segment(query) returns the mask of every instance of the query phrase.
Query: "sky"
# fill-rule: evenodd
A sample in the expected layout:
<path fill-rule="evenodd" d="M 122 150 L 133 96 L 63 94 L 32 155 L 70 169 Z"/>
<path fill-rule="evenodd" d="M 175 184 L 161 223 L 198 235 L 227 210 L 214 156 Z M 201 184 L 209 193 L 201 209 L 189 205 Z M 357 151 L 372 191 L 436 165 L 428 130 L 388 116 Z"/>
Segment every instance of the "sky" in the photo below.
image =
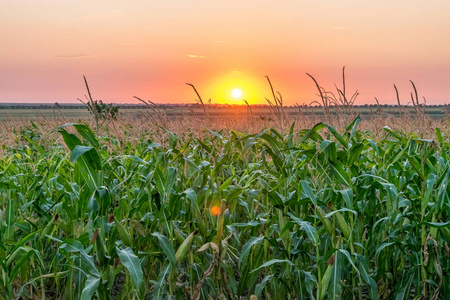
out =
<path fill-rule="evenodd" d="M 243 98 L 252 104 L 265 103 L 265 97 L 271 98 L 270 88 L 265 76 L 269 76 L 275 90 L 281 92 L 285 105 L 308 104 L 318 99 L 315 83 L 305 73 L 311 74 L 328 91 L 336 91 L 335 84 L 341 88 L 343 65 L 345 69 L 348 96 L 358 89 L 359 95 L 355 104 L 374 104 L 374 96 L 383 104 L 395 104 L 396 100 L 393 84 L 397 85 L 402 103 L 409 103 L 412 89 L 409 79 L 414 82 L 421 98 L 425 97 L 428 104 L 450 103 L 450 1 L 387 0 L 327 0 L 285 0 L 273 1 L 263 0 L 215 1 L 211 0 L 171 1 L 136 0 L 124 1 L 0 0 L 0 102 L 44 102 L 75 103 L 86 94 L 83 75 L 87 78 L 93 97 L 107 102 L 122 103 L 138 103 L 134 96 L 160 103 L 194 103 L 196 96 L 192 88 L 184 83 L 194 84 L 205 102 L 209 99 L 214 103 L 243 104 Z M 231 95 L 234 89 L 241 89 L 242 95 L 236 99 Z"/>

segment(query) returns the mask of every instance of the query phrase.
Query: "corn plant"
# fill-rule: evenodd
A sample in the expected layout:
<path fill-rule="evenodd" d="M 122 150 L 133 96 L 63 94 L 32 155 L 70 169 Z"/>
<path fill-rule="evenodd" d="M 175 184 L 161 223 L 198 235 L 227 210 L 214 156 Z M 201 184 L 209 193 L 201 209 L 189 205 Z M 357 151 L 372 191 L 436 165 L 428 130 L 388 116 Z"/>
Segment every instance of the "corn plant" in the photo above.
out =
<path fill-rule="evenodd" d="M 405 135 L 385 127 L 383 139 L 375 139 L 372 132 L 357 130 L 362 119 L 358 117 L 341 131 L 322 122 L 307 130 L 295 131 L 294 123 L 285 135 L 271 128 L 255 134 L 206 130 L 201 139 L 191 134 L 176 135 L 163 129 L 166 139 L 157 141 L 155 135 L 147 132 L 138 137 L 124 136 L 122 141 L 107 133 L 98 136 L 87 125 L 74 123 L 55 128 L 52 141 L 40 139 L 36 127 L 15 133 L 21 142 L 4 148 L 4 155 L 0 161 L 1 224 L 0 231 L 0 298 L 6 299 L 333 299 L 444 299 L 450 292 L 450 256 L 449 143 L 438 128 L 434 140 L 424 140 L 413 134 Z"/>

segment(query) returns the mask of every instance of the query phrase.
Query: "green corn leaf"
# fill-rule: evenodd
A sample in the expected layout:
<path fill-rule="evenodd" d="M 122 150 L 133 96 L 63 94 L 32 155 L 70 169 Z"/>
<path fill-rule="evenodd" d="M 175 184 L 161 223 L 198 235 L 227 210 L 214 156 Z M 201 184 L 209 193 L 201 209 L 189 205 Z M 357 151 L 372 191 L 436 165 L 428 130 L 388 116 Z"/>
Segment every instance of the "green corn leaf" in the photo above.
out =
<path fill-rule="evenodd" d="M 296 217 L 290 213 L 287 214 L 299 225 L 301 230 L 305 231 L 308 237 L 312 242 L 314 245 L 318 245 L 319 241 L 319 236 L 317 230 L 312 226 L 310 222 L 304 221 Z"/>
<path fill-rule="evenodd" d="M 80 300 L 91 300 L 95 292 L 96 292 L 101 281 L 101 278 L 96 277 L 91 275 L 87 275 L 87 280 L 86 280 L 84 289 L 82 291 Z"/>
<path fill-rule="evenodd" d="M 289 133 L 287 136 L 288 144 L 288 146 L 290 149 L 294 147 L 293 136 L 294 138 L 294 132 L 295 122 L 293 122 L 290 128 Z"/>
<path fill-rule="evenodd" d="M 92 152 L 88 154 L 94 154 L 90 157 L 86 158 L 91 163 L 91 158 L 95 166 L 99 171 L 101 168 L 101 163 L 99 158 L 98 155 L 92 153 L 96 153 L 93 148 L 94 147 L 77 145 L 73 150 L 70 158 L 70 162 L 74 162 L 78 160 L 78 158 L 87 153 Z M 92 159 L 94 157 L 96 157 L 96 161 Z"/>
<path fill-rule="evenodd" d="M 251 273 L 255 272 L 261 269 L 262 268 L 270 266 L 274 264 L 278 264 L 285 263 L 289 264 L 290 266 L 294 266 L 296 265 L 289 260 L 288 260 L 273 259 L 263 264 L 259 267 L 251 271 Z"/>
<path fill-rule="evenodd" d="M 197 201 L 197 195 L 195 191 L 193 189 L 190 188 L 186 190 L 185 189 L 184 193 L 188 199 L 192 202 L 196 203 Z"/>
<path fill-rule="evenodd" d="M 349 176 L 347 172 L 344 169 L 342 164 L 338 162 L 334 163 L 335 162 L 330 162 L 329 166 L 330 168 L 330 173 L 342 184 L 346 186 L 350 186 L 351 181 Z"/>
<path fill-rule="evenodd" d="M 172 265 L 173 264 L 167 263 L 163 266 L 163 267 L 161 272 L 159 273 L 158 277 L 158 281 L 154 282 L 155 283 L 154 294 L 154 299 L 156 300 L 160 300 L 165 299 L 163 296 L 162 291 L 163 285 L 165 281 L 165 279 L 167 275 L 171 271 Z"/>
<path fill-rule="evenodd" d="M 353 213 L 356 217 L 357 216 L 357 212 L 353 210 L 345 208 L 341 208 L 343 209 L 336 210 L 329 213 L 324 217 L 328 218 L 335 214 L 335 213 L 342 212 L 349 212 Z"/>
<path fill-rule="evenodd" d="M 142 285 L 143 281 L 143 274 L 140 260 L 139 259 L 136 255 L 134 255 L 133 251 L 128 247 L 124 249 L 120 249 L 116 246 L 116 250 L 119 257 L 122 263 L 127 269 L 129 271 L 130 275 L 138 290 L 139 290 Z"/>
<path fill-rule="evenodd" d="M 346 131 L 349 131 L 351 128 L 351 132 L 349 140 L 352 140 L 356 132 L 356 129 L 361 120 L 361 118 L 359 114 L 346 128 Z"/>
<path fill-rule="evenodd" d="M 387 126 L 386 125 L 383 129 L 388 132 L 393 136 L 399 140 L 402 141 L 403 139 L 403 137 L 402 137 L 398 134 L 392 130 L 392 129 Z"/>
<path fill-rule="evenodd" d="M 159 239 L 160 245 L 168 260 L 171 264 L 172 266 L 176 266 L 177 264 L 175 253 L 174 249 L 172 245 L 169 241 L 166 236 L 162 235 L 161 233 L 155 232 L 155 233 L 151 234 Z"/>
<path fill-rule="evenodd" d="M 439 228 L 448 227 L 450 228 L 450 222 L 421 222 L 423 223 L 419 223 L 419 225 L 424 225 L 435 228 Z"/>
<path fill-rule="evenodd" d="M 17 262 L 16 262 L 12 271 L 9 278 L 9 282 L 12 282 L 16 276 L 20 269 L 22 265 L 28 261 L 32 255 L 36 255 L 38 257 L 40 256 L 38 251 L 28 247 L 21 247 L 19 248 L 25 250 L 25 254 L 22 254 Z"/>
<path fill-rule="evenodd" d="M 70 158 L 70 162 L 77 162 L 77 166 L 79 167 L 81 174 L 84 178 L 91 190 L 94 191 L 98 189 L 101 185 L 101 179 L 100 172 L 102 168 L 101 160 L 96 150 L 92 147 L 88 147 L 80 145 L 77 145 L 73 150 Z"/>
<path fill-rule="evenodd" d="M 115 224 L 120 238 L 125 246 L 132 247 L 133 243 L 133 239 L 132 239 L 131 235 L 125 226 L 122 225 L 121 221 L 114 217 Z"/>
<path fill-rule="evenodd" d="M 358 274 L 359 277 L 360 275 L 360 273 L 358 269 L 355 265 L 348 251 L 342 249 L 338 249 L 338 251 L 339 251 L 346 256 L 348 260 L 354 269 Z"/>
<path fill-rule="evenodd" d="M 307 140 L 314 135 L 318 133 L 317 132 L 326 127 L 327 126 L 323 123 L 318 123 L 303 136 L 302 137 L 299 143 L 301 144 L 303 142 Z"/>
<path fill-rule="evenodd" d="M 438 142 L 442 144 L 443 142 L 443 137 L 441 131 L 437 126 L 436 128 L 436 135 Z"/>
<path fill-rule="evenodd" d="M 242 248 L 240 258 L 239 256 L 238 266 L 241 267 L 242 263 L 242 262 L 246 261 L 252 247 L 253 246 L 261 243 L 264 239 L 264 237 L 251 237 L 247 242 Z"/>
<path fill-rule="evenodd" d="M 347 207 L 353 207 L 353 190 L 351 189 L 345 189 L 343 190 L 334 190 L 335 193 L 340 193 L 342 196 Z"/>
<path fill-rule="evenodd" d="M 39 230 L 34 232 L 33 232 L 29 234 L 20 240 L 11 251 L 13 253 L 27 242 L 33 238 L 40 232 L 43 230 Z"/>
<path fill-rule="evenodd" d="M 334 263 L 331 276 L 329 290 L 329 298 L 332 299 L 341 299 L 341 283 L 342 271 L 341 256 L 340 252 L 336 251 L 334 254 Z"/>
<path fill-rule="evenodd" d="M 411 287 L 412 284 L 414 279 L 414 269 L 411 269 L 406 275 L 403 280 L 399 283 L 396 284 L 396 289 L 395 300 L 403 300 L 410 299 Z"/>
<path fill-rule="evenodd" d="M 58 132 L 60 132 L 63 137 L 64 141 L 68 147 L 71 151 L 78 145 L 82 145 L 82 143 L 78 137 L 73 134 L 68 133 L 65 129 L 60 128 L 59 130 L 58 128 Z"/>
<path fill-rule="evenodd" d="M 99 216 L 106 216 L 108 212 L 108 210 L 111 204 L 111 196 L 109 190 L 104 187 L 101 188 L 96 190 L 90 198 L 88 204 L 88 209 L 90 213 L 93 213 L 97 211 Z"/>
<path fill-rule="evenodd" d="M 255 295 L 259 298 L 261 295 L 263 290 L 267 283 L 267 282 L 271 282 L 270 281 L 274 275 L 269 275 L 265 277 L 264 278 L 256 287 L 255 290 Z"/>
<path fill-rule="evenodd" d="M 303 191 L 304 194 L 311 200 L 314 205 L 317 205 L 317 201 L 315 195 L 313 191 L 309 185 L 309 183 L 305 180 L 301 180 L 301 184 Z"/>
<path fill-rule="evenodd" d="M 354 145 L 353 145 L 351 149 L 349 151 L 349 158 L 347 164 L 347 166 L 352 166 L 355 162 L 359 161 L 361 154 L 365 147 L 366 146 L 362 143 L 358 143 Z"/>
<path fill-rule="evenodd" d="M 100 273 L 96 267 L 93 256 L 87 254 L 86 250 L 85 250 L 80 242 L 76 240 L 69 240 L 71 239 L 65 240 L 65 243 L 58 248 L 63 249 L 68 252 L 78 252 L 80 255 L 82 264 L 83 264 L 85 270 L 91 274 L 97 277 L 101 277 Z"/>
<path fill-rule="evenodd" d="M 94 147 L 97 148 L 99 147 L 99 143 L 95 136 L 95 135 L 88 126 L 83 124 L 78 124 L 74 123 L 72 124 L 74 127 L 87 142 Z M 68 125 L 70 124 L 65 124 Z"/>
<path fill-rule="evenodd" d="M 64 276 L 68 273 L 69 273 L 69 271 L 66 271 L 62 272 L 58 272 L 49 274 L 45 274 L 31 279 L 23 285 L 21 287 L 17 294 L 15 296 L 16 299 L 22 299 L 20 298 L 24 291 L 27 286 L 41 279 L 48 278 L 56 278 Z"/>
<path fill-rule="evenodd" d="M 264 134 L 260 136 L 260 138 L 266 141 L 270 147 L 270 148 L 273 152 L 274 153 L 278 154 L 281 150 L 283 146 L 281 142 L 272 136 L 268 134 Z"/>
<path fill-rule="evenodd" d="M 395 244 L 395 242 L 391 242 L 387 243 L 382 243 L 378 248 L 376 251 L 375 255 L 378 256 L 381 251 L 385 248 Z"/>
<path fill-rule="evenodd" d="M 317 280 L 315 276 L 310 272 L 302 271 L 302 272 L 304 275 L 305 285 L 311 299 L 315 300 L 316 299 L 313 292 L 313 285 L 310 283 L 315 283 L 317 286 Z"/>
<path fill-rule="evenodd" d="M 176 179 L 177 175 L 177 168 L 171 167 L 168 168 L 168 172 L 165 182 L 166 200 L 169 196 L 171 192 L 171 191 Z"/>
<path fill-rule="evenodd" d="M 80 134 L 84 138 L 92 145 L 95 147 L 99 147 L 98 141 L 95 137 L 95 135 L 88 126 L 83 124 L 77 123 L 67 123 L 57 128 L 58 131 L 66 130 L 64 128 L 68 126 L 74 126 L 74 127 Z"/>
<path fill-rule="evenodd" d="M 371 299 L 376 300 L 378 299 L 378 290 L 377 285 L 375 281 L 369 274 L 369 268 L 366 260 L 364 256 L 358 254 L 357 258 L 359 265 L 359 270 L 362 278 L 370 287 L 370 294 L 369 294 Z"/>
<path fill-rule="evenodd" d="M 325 160 L 333 162 L 335 162 L 337 159 L 336 145 L 334 141 L 326 140 L 325 140 L 321 142 L 319 146 L 319 149 L 324 152 L 325 156 Z"/>
<path fill-rule="evenodd" d="M 15 205 L 15 200 L 11 198 L 9 198 L 7 204 L 7 206 L 5 212 L 5 219 L 8 230 L 9 231 L 11 230 L 13 225 L 15 221 L 15 216 L 16 212 Z"/>
<path fill-rule="evenodd" d="M 346 140 L 340 135 L 334 127 L 325 124 L 328 129 L 331 133 L 344 147 L 344 148 L 348 149 L 348 144 Z"/>

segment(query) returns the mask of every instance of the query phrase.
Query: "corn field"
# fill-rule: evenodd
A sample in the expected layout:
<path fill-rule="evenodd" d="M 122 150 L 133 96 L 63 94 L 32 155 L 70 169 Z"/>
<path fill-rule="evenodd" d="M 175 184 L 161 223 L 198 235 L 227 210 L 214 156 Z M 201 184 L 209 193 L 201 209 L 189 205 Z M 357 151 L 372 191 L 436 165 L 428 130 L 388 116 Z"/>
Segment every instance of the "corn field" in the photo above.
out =
<path fill-rule="evenodd" d="M 307 130 L 294 131 L 294 125 L 286 132 L 269 129 L 256 134 L 207 130 L 201 139 L 188 132 L 183 135 L 166 132 L 167 139 L 157 142 L 150 132 L 137 136 L 96 134 L 85 124 L 67 124 L 55 129 L 52 141 L 41 139 L 37 125 L 15 132 L 17 143 L 3 147 L 0 162 L 0 299 L 319 299 L 446 299 L 450 293 L 450 186 L 450 143 L 437 127 L 433 139 L 427 140 L 413 134 L 406 135 L 386 127 L 381 139 L 374 139 L 371 132 L 358 130 L 359 116 L 342 131 L 321 122 Z"/>

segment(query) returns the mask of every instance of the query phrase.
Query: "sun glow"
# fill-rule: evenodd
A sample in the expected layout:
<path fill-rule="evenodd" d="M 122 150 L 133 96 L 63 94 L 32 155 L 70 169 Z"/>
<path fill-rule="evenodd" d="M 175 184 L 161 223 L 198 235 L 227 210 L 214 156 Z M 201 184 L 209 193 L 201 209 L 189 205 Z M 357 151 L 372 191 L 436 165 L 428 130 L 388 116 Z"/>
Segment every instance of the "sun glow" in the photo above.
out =
<path fill-rule="evenodd" d="M 209 94 L 214 104 L 215 103 L 244 105 L 244 100 L 251 104 L 254 104 L 265 100 L 263 92 L 266 91 L 266 86 L 264 80 L 243 72 L 231 72 L 222 76 L 218 77 L 213 81 L 208 84 L 208 88 L 205 90 L 205 94 Z"/>
<path fill-rule="evenodd" d="M 235 89 L 232 91 L 232 95 L 234 98 L 238 98 L 242 96 L 242 91 L 239 89 Z"/>

